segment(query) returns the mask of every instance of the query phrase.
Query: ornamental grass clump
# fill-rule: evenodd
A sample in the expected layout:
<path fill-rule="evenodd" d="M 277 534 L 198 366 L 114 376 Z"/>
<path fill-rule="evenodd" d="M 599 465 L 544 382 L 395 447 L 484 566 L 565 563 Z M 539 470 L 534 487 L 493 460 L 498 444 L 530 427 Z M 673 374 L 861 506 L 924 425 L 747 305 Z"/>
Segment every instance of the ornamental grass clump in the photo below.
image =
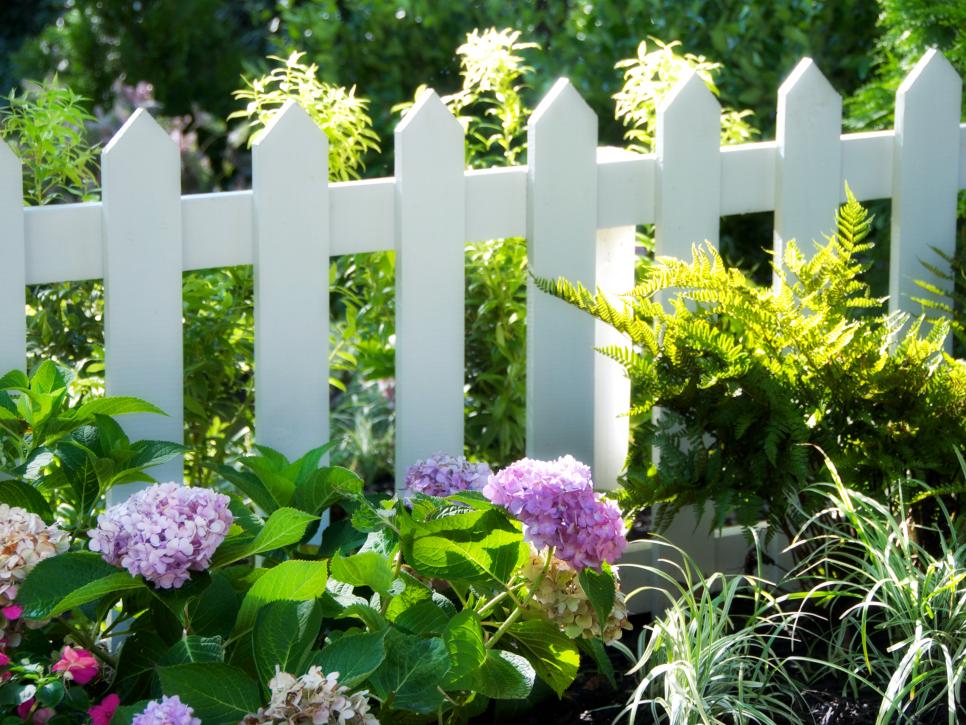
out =
<path fill-rule="evenodd" d="M 801 535 L 792 542 L 792 548 L 805 551 L 792 575 L 807 590 L 787 596 L 789 600 L 830 612 L 831 637 L 801 661 L 817 666 L 820 672 L 830 667 L 846 675 L 846 687 L 856 696 L 868 696 L 871 691 L 880 703 L 875 722 L 966 722 L 963 686 L 966 679 L 966 540 L 962 523 L 928 489 L 917 495 L 914 481 L 903 486 L 903 496 L 894 508 L 846 486 L 830 462 L 831 483 L 815 485 L 814 492 L 825 499 L 827 505 L 805 519 Z M 908 501 L 927 496 L 935 501 L 936 521 L 926 526 L 910 520 Z"/>
<path fill-rule="evenodd" d="M 339 684 L 339 672 L 324 673 L 319 666 L 311 666 L 306 673 L 298 677 L 276 668 L 276 675 L 267 683 L 272 697 L 269 705 L 243 718 L 241 725 L 272 725 L 284 723 L 312 723 L 318 725 L 379 725 L 379 720 L 371 714 L 366 692 L 350 693 L 349 688 Z"/>
<path fill-rule="evenodd" d="M 89 532 L 91 550 L 100 553 L 107 562 L 125 568 L 132 576 L 141 575 L 161 589 L 178 588 L 188 580 L 191 571 L 206 571 L 215 551 L 225 538 L 234 519 L 228 508 L 230 497 L 208 490 L 167 483 L 155 485 L 135 494 L 122 504 L 115 505 L 99 516 L 97 528 Z"/>
<path fill-rule="evenodd" d="M 491 474 L 489 466 L 484 463 L 471 463 L 461 456 L 455 457 L 437 453 L 429 458 L 419 461 L 408 469 L 405 479 L 407 489 L 411 492 L 440 497 L 444 497 L 461 491 L 482 489 Z"/>

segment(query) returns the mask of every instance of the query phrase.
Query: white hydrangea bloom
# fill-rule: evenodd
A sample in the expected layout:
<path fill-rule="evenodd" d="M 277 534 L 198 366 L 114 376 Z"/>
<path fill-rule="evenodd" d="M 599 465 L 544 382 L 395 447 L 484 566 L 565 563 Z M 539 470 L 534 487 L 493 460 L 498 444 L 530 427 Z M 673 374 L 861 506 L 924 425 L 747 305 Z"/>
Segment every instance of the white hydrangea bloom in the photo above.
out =
<path fill-rule="evenodd" d="M 0 504 L 0 608 L 14 604 L 20 585 L 36 564 L 45 559 L 65 552 L 69 545 L 68 534 L 55 525 L 47 526 L 40 517 L 21 508 Z"/>
<path fill-rule="evenodd" d="M 290 673 L 282 672 L 276 665 L 276 675 L 268 682 L 271 695 L 270 704 L 256 713 L 248 715 L 243 721 L 243 725 L 267 725 L 305 723 L 315 725 L 379 725 L 379 721 L 371 713 L 366 691 L 350 694 L 348 688 L 338 683 L 339 672 L 325 673 L 317 666 L 313 666 L 303 675 L 297 678 Z"/>

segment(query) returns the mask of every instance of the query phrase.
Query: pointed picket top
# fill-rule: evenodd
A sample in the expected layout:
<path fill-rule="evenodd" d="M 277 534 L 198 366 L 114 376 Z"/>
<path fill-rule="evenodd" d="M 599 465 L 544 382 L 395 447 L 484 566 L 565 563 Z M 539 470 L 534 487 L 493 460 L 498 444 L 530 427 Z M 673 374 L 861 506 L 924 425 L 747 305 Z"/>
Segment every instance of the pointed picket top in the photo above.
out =
<path fill-rule="evenodd" d="M 395 128 L 395 134 L 407 138 L 428 134 L 446 133 L 457 134 L 462 137 L 464 131 L 462 126 L 435 91 L 430 88 L 425 88 L 414 104 L 400 121 Z"/>
<path fill-rule="evenodd" d="M 113 156 L 122 156 L 128 153 L 133 154 L 141 154 L 155 150 L 159 153 L 173 153 L 177 158 L 178 150 L 176 142 L 170 137 L 151 115 L 148 111 L 139 107 L 122 126 L 105 147 L 102 153 L 102 158 L 106 161 Z"/>
<path fill-rule="evenodd" d="M 596 124 L 596 115 L 568 78 L 561 77 L 554 84 L 537 106 L 531 115 L 528 124 L 529 129 L 550 125 L 560 121 L 569 122 L 575 119 L 593 120 Z"/>
<path fill-rule="evenodd" d="M 781 85 L 778 92 L 779 102 L 779 114 L 783 103 L 810 103 L 829 104 L 841 106 L 841 97 L 826 78 L 812 58 L 806 57 L 801 59 L 791 73 Z"/>
<path fill-rule="evenodd" d="M 306 111 L 296 101 L 288 100 L 272 117 L 253 143 L 253 153 L 255 148 L 263 152 L 278 143 L 295 148 L 303 144 L 310 145 L 321 144 L 327 154 L 328 144 L 327 136 Z"/>
<path fill-rule="evenodd" d="M 920 94 L 935 94 L 940 97 L 943 93 L 956 92 L 960 89 L 962 80 L 954 68 L 939 50 L 932 48 L 925 52 L 913 69 L 902 82 L 897 91 L 897 101 Z"/>
<path fill-rule="evenodd" d="M 6 142 L 0 140 L 0 174 L 11 173 L 11 169 L 16 169 L 20 174 L 21 162 L 19 158 Z"/>
<path fill-rule="evenodd" d="M 666 97 L 658 107 L 657 111 L 658 123 L 665 117 L 679 119 L 695 114 L 708 114 L 712 112 L 720 116 L 720 103 L 697 72 L 693 71 L 678 84 Z"/>

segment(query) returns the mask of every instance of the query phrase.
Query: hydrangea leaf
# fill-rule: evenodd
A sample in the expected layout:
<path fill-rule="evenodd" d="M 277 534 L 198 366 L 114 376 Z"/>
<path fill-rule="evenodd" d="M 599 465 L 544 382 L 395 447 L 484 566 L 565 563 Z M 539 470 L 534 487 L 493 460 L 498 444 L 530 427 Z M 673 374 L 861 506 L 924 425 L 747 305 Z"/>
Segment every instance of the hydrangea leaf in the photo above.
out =
<path fill-rule="evenodd" d="M 159 668 L 158 670 L 163 692 L 169 696 L 175 695 L 194 710 L 194 714 L 207 725 L 235 725 L 248 714 L 256 711 L 262 705 L 258 684 L 240 669 L 221 663 L 193 663 Z"/>
<path fill-rule="evenodd" d="M 358 553 L 348 557 L 344 557 L 337 553 L 332 558 L 330 562 L 330 575 L 340 581 L 355 586 L 366 586 L 383 595 L 387 595 L 394 578 L 392 568 L 387 557 L 374 551 Z"/>
<path fill-rule="evenodd" d="M 170 647 L 160 660 L 160 664 L 167 666 L 182 664 L 213 662 L 224 662 L 224 649 L 222 639 L 218 637 L 203 637 L 195 635 L 187 635 Z"/>
<path fill-rule="evenodd" d="M 507 633 L 517 643 L 520 651 L 533 666 L 538 676 L 543 680 L 560 696 L 571 685 L 577 674 L 580 662 L 579 650 L 576 645 L 551 622 L 544 620 L 534 620 L 512 624 Z"/>
<path fill-rule="evenodd" d="M 363 483 L 359 476 L 347 469 L 336 466 L 316 470 L 297 484 L 292 501 L 294 506 L 304 511 L 314 514 L 318 514 L 340 500 L 346 498 L 354 498 L 362 495 Z"/>
<path fill-rule="evenodd" d="M 360 684 L 382 664 L 386 655 L 385 640 L 388 629 L 377 632 L 354 634 L 346 634 L 314 654 L 310 664 L 320 666 L 324 672 L 339 672 L 339 683 L 352 689 Z"/>
<path fill-rule="evenodd" d="M 593 608 L 602 631 L 604 625 L 614 606 L 616 587 L 615 579 L 608 565 L 603 565 L 601 572 L 591 568 L 585 568 L 580 572 L 579 579 L 580 585 L 583 591 L 587 596 Z"/>
<path fill-rule="evenodd" d="M 442 701 L 442 694 L 437 687 L 450 667 L 449 655 L 442 639 L 437 637 L 427 638 L 406 634 L 390 629 L 386 636 L 386 659 L 369 678 L 369 682 L 376 694 L 384 701 L 391 697 L 390 706 L 426 714 L 435 712 Z"/>
<path fill-rule="evenodd" d="M 475 674 L 473 690 L 483 695 L 496 699 L 525 699 L 530 695 L 535 679 L 535 669 L 525 657 L 503 650 L 489 650 L 486 655 L 486 660 Z"/>
<path fill-rule="evenodd" d="M 0 503 L 5 503 L 12 507 L 19 507 L 37 515 L 47 524 L 53 523 L 53 514 L 47 501 L 41 493 L 34 486 L 19 480 L 0 481 Z"/>
<path fill-rule="evenodd" d="M 479 617 L 474 611 L 467 609 L 450 619 L 443 633 L 443 640 L 450 657 L 451 665 L 443 684 L 446 689 L 473 689 L 474 683 L 472 677 L 486 661 L 486 651 L 483 640 L 483 633 Z"/>
<path fill-rule="evenodd" d="M 263 527 L 253 539 L 228 541 L 223 542 L 213 558 L 212 567 L 220 567 L 254 555 L 271 551 L 296 543 L 302 539 L 309 525 L 319 517 L 292 508 L 284 507 L 276 510 L 269 517 Z"/>
<path fill-rule="evenodd" d="M 284 600 L 267 604 L 258 613 L 253 634 L 253 648 L 256 668 L 260 681 L 265 685 L 276 675 L 276 665 L 283 671 L 298 675 L 302 674 L 304 661 L 318 637 L 322 621 L 322 607 L 314 600 L 299 602 Z"/>
<path fill-rule="evenodd" d="M 253 627 L 259 609 L 269 602 L 283 600 L 301 601 L 315 599 L 326 591 L 327 570 L 326 561 L 290 560 L 273 567 L 260 576 L 247 593 L 242 603 L 235 625 L 235 632 L 241 633 Z"/>
<path fill-rule="evenodd" d="M 240 606 L 239 598 L 229 580 L 223 572 L 215 572 L 211 578 L 211 583 L 199 598 L 189 604 L 189 614 L 192 631 L 200 635 L 211 637 L 215 636 L 228 637 Z"/>

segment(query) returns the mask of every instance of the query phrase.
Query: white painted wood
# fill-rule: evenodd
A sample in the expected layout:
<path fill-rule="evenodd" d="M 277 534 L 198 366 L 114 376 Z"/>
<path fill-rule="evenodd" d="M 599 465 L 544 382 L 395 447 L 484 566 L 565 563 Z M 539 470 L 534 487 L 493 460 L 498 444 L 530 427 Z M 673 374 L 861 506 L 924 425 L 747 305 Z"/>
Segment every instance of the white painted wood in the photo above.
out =
<path fill-rule="evenodd" d="M 526 213 L 527 169 L 523 166 L 508 167 L 466 171 L 466 224 L 465 241 L 471 242 L 510 237 L 523 237 L 526 233 Z"/>
<path fill-rule="evenodd" d="M 528 153 L 529 157 L 527 246 L 530 269 L 537 275 L 547 278 L 564 277 L 594 290 L 596 281 L 597 174 L 596 166 L 597 117 L 567 79 L 559 79 L 534 112 L 528 125 Z M 560 300 L 538 291 L 528 280 L 527 303 L 527 456 L 539 459 L 552 459 L 568 453 L 592 467 L 595 462 L 595 388 L 594 384 L 596 327 L 593 318 Z"/>
<path fill-rule="evenodd" d="M 611 147 L 606 150 L 599 149 L 597 160 L 598 194 L 597 205 L 598 211 L 597 228 L 602 229 L 652 223 L 654 219 L 656 156 L 652 154 L 643 155 Z"/>
<path fill-rule="evenodd" d="M 892 174 L 892 226 L 890 260 L 890 311 L 900 309 L 919 315 L 922 307 L 911 299 L 923 294 L 914 281 L 921 278 L 947 290 L 951 283 L 936 277 L 921 265 L 921 259 L 936 263 L 937 257 L 930 247 L 934 247 L 950 255 L 955 252 L 956 208 L 959 174 L 960 119 L 962 84 L 958 75 L 943 55 L 934 49 L 926 52 L 898 89 L 896 100 L 894 151 Z"/>
<path fill-rule="evenodd" d="M 658 109 L 656 145 L 658 165 L 655 240 L 655 254 L 691 259 L 693 245 L 708 241 L 717 246 L 718 241 L 721 191 L 720 108 L 717 100 L 697 74 L 685 78 Z M 690 552 L 701 568 L 710 570 L 714 565 L 714 544 L 707 532 L 707 521 L 698 521 L 692 510 L 686 510 L 677 515 L 666 532 L 667 539 Z M 654 414 L 656 423 L 661 423 L 661 413 L 657 409 Z"/>
<path fill-rule="evenodd" d="M 183 441 L 182 322 L 182 257 L 179 153 L 176 145 L 145 110 L 140 109 L 131 116 L 105 148 L 102 155 L 103 217 L 103 261 L 105 292 L 105 382 L 107 395 L 137 396 L 156 405 L 169 414 L 124 416 L 119 420 L 131 438 Z M 159 480 L 181 481 L 184 471 L 181 457 L 149 472 Z M 121 501 L 143 485 L 133 484 L 110 490 L 109 503 Z"/>
<path fill-rule="evenodd" d="M 253 196 L 255 239 L 254 260 L 255 294 L 255 435 L 257 442 L 273 448 L 294 459 L 327 442 L 329 435 L 328 356 L 329 336 L 328 281 L 329 272 L 328 146 L 327 138 L 300 106 L 290 101 L 277 113 L 253 147 Z"/>
<path fill-rule="evenodd" d="M 777 119 L 777 155 L 774 236 L 774 261 L 781 264 L 787 240 L 795 240 L 805 256 L 811 256 L 825 235 L 834 230 L 835 214 L 842 191 L 842 163 L 841 134 L 842 100 L 825 78 L 811 58 L 803 58 L 779 89 Z"/>
<path fill-rule="evenodd" d="M 397 489 L 403 487 L 406 470 L 415 462 L 437 452 L 462 456 L 464 441 L 464 239 L 465 229 L 464 136 L 462 127 L 432 90 L 426 90 L 395 130 L 396 217 L 396 430 L 395 465 Z"/>
<path fill-rule="evenodd" d="M 22 174 L 20 160 L 4 142 L 0 140 L 0 376 L 13 369 L 26 369 L 26 329 L 25 306 L 26 272 L 22 188 Z"/>
<path fill-rule="evenodd" d="M 597 354 L 594 359 L 594 459 L 592 466 L 594 481 L 598 489 L 609 490 L 616 488 L 627 457 L 630 433 L 628 412 L 630 408 L 631 394 L 630 381 L 621 366 L 610 358 Z M 600 290 L 606 294 L 616 307 L 623 304 L 618 297 L 632 290 L 635 280 L 635 252 L 636 226 L 629 225 L 599 230 L 597 234 L 596 255 L 596 282 Z M 612 345 L 630 347 L 630 339 L 598 320 L 595 325 L 595 348 L 601 348 Z M 597 154 L 597 160 L 636 158 L 637 154 L 618 148 L 600 148 Z"/>
<path fill-rule="evenodd" d="M 655 252 L 659 255 L 668 255 L 690 259 L 692 244 L 706 241 L 718 244 L 721 189 L 720 104 L 697 74 L 693 73 L 676 87 L 658 109 L 656 145 L 657 155 L 657 188 Z"/>

